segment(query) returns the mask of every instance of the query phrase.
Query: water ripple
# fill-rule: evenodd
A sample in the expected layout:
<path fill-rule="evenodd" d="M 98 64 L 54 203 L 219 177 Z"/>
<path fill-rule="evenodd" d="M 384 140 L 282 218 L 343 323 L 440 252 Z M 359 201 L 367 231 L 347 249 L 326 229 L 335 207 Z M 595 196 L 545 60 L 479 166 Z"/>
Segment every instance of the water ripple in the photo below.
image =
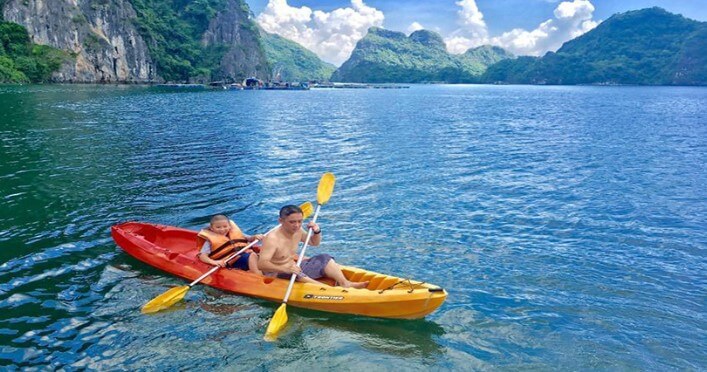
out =
<path fill-rule="evenodd" d="M 703 88 L 420 86 L 402 90 L 314 90 L 307 92 L 165 92 L 143 87 L 78 86 L 0 87 L 0 195 L 3 211 L 0 221 L 0 361 L 20 368 L 85 369 L 243 368 L 284 370 L 315 365 L 320 369 L 581 370 L 701 370 L 707 365 L 705 304 L 707 261 L 707 129 L 703 113 L 707 98 Z M 337 174 L 336 191 L 320 215 L 326 241 L 312 252 L 327 251 L 344 263 L 439 284 L 451 294 L 442 309 L 422 321 L 401 321 L 361 318 L 289 309 L 290 325 L 278 344 L 263 343 L 261 335 L 276 305 L 197 286 L 173 309 L 147 317 L 138 313 L 142 303 L 183 282 L 126 256 L 109 239 L 109 226 L 120 221 L 143 220 L 192 228 L 202 227 L 213 213 L 228 213 L 249 233 L 262 232 L 275 224 L 279 206 L 315 199 L 317 181 L 324 170 Z"/>

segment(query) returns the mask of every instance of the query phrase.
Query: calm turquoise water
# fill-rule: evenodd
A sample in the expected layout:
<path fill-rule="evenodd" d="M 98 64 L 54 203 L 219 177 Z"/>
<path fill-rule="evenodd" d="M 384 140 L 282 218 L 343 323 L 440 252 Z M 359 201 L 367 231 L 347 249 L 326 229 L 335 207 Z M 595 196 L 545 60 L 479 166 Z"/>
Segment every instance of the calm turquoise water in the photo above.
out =
<path fill-rule="evenodd" d="M 168 92 L 142 87 L 52 86 L 0 87 L 0 366 L 80 369 L 205 369 L 286 370 L 298 369 L 389 370 L 447 369 L 458 370 L 706 370 L 707 329 L 707 88 L 457 86 L 416 86 L 402 90 L 314 90 L 306 92 Z M 151 298 L 183 282 L 124 255 L 109 237 L 109 226 L 125 220 L 142 220 L 197 229 L 214 213 L 226 212 L 249 233 L 263 232 L 276 223 L 275 215 L 280 205 L 315 199 L 317 181 L 326 170 L 338 176 L 334 194 L 319 216 L 325 233 L 323 245 L 308 253 L 328 252 L 344 263 L 439 284 L 449 291 L 448 302 L 423 321 L 394 321 L 327 314 L 288 307 L 289 328 L 276 344 L 262 341 L 264 330 L 277 305 L 197 286 L 181 305 L 152 316 L 141 315 L 138 308 Z"/>

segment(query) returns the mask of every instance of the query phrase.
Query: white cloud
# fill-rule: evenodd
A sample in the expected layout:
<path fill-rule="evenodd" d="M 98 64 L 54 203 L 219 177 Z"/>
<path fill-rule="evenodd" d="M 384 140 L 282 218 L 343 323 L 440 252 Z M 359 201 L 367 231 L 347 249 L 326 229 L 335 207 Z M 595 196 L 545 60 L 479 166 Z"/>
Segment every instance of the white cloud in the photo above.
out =
<path fill-rule="evenodd" d="M 594 7 L 589 0 L 577 0 L 561 2 L 554 11 L 554 18 L 545 21 L 532 31 L 521 29 L 514 29 L 496 37 L 489 38 L 483 15 L 478 9 L 474 0 L 465 0 L 455 3 L 462 8 L 458 13 L 462 27 L 455 31 L 445 40 L 448 50 L 453 53 L 462 53 L 469 48 L 484 44 L 491 44 L 500 46 L 517 55 L 529 55 L 540 56 L 549 51 L 556 51 L 565 42 L 583 34 L 597 26 L 598 22 L 593 20 Z"/>
<path fill-rule="evenodd" d="M 483 18 L 483 14 L 478 8 L 474 0 L 460 0 L 455 3 L 461 8 L 458 12 L 460 28 L 453 32 L 450 36 L 445 39 L 448 51 L 459 54 L 465 52 L 468 48 L 479 46 L 488 43 L 488 32 L 486 24 Z"/>
<path fill-rule="evenodd" d="M 284 0 L 270 0 L 263 12 L 257 17 L 257 21 L 265 31 L 277 34 L 299 43 L 315 53 L 324 60 L 339 65 L 348 59 L 357 42 L 364 37 L 368 29 L 373 26 L 382 27 L 385 16 L 381 11 L 365 4 L 363 0 L 351 0 L 351 6 L 337 9 L 327 12 L 312 9 L 306 6 L 292 7 Z M 583 34 L 597 26 L 598 21 L 593 20 L 594 7 L 590 0 L 571 0 L 560 2 L 553 12 L 554 17 L 541 23 L 534 29 L 530 31 L 518 28 L 494 37 L 490 37 L 483 13 L 479 9 L 475 0 L 458 0 L 455 4 L 460 8 L 457 12 L 459 28 L 444 38 L 450 53 L 462 53 L 470 48 L 486 44 L 498 45 L 518 55 L 542 55 L 549 51 L 555 51 L 565 42 Z M 423 28 L 419 22 L 413 22 L 406 30 L 410 33 Z"/>
<path fill-rule="evenodd" d="M 483 13 L 478 8 L 474 0 L 460 0 L 455 3 L 462 8 L 458 12 L 462 26 L 467 34 L 471 35 L 472 38 L 483 39 L 487 37 L 488 33 L 486 24 L 483 18 Z"/>
<path fill-rule="evenodd" d="M 424 29 L 424 28 L 421 24 L 417 22 L 414 22 L 410 24 L 407 29 L 408 34 L 410 34 L 416 31 Z"/>
<path fill-rule="evenodd" d="M 381 27 L 384 20 L 384 14 L 375 8 L 367 6 L 362 0 L 351 0 L 351 7 L 339 8 L 329 12 L 315 11 L 305 6 L 299 8 L 289 6 L 286 0 L 270 0 L 262 13 L 257 17 L 257 21 L 264 30 L 270 33 L 274 33 L 296 42 L 311 50 L 324 60 L 339 65 L 349 57 L 357 42 L 364 37 L 368 29 L 373 26 Z"/>

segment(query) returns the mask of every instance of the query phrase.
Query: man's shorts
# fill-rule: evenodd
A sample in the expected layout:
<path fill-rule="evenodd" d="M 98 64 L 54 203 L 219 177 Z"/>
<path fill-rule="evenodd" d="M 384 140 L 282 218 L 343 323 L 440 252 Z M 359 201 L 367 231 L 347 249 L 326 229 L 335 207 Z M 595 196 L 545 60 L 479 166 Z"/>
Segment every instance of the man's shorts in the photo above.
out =
<path fill-rule="evenodd" d="M 314 256 L 309 259 L 302 262 L 301 267 L 303 273 L 298 276 L 303 277 L 309 277 L 316 280 L 317 279 L 325 277 L 324 269 L 329 262 L 334 258 L 327 254 L 320 254 Z M 289 279 L 291 276 L 291 274 L 283 273 L 267 273 L 266 271 L 265 276 L 276 276 L 282 279 Z"/>
<path fill-rule="evenodd" d="M 308 261 L 303 261 L 301 265 L 302 273 L 312 279 L 317 279 L 325 277 L 324 269 L 328 263 L 332 260 L 331 256 L 327 254 L 320 254 L 312 257 Z"/>

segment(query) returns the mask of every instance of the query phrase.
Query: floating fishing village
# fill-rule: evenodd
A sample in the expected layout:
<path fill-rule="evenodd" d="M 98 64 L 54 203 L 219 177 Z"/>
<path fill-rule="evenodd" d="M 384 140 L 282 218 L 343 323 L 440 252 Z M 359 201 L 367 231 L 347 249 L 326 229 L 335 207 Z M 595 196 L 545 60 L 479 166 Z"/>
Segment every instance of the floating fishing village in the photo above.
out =
<path fill-rule="evenodd" d="M 408 89 L 410 85 L 392 84 L 347 83 L 333 82 L 320 82 L 316 81 L 300 82 L 264 81 L 254 77 L 245 79 L 239 83 L 229 83 L 222 81 L 212 82 L 207 84 L 185 83 L 179 83 L 157 84 L 156 87 L 172 89 L 204 90 L 209 89 L 238 90 L 293 90 L 297 91 L 315 89 Z"/>

